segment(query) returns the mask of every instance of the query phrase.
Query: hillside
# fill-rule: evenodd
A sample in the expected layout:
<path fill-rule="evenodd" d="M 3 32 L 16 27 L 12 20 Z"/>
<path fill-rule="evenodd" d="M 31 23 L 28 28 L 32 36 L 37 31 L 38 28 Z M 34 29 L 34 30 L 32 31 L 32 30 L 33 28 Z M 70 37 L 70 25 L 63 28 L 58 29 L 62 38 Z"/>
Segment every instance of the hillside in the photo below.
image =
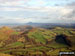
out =
<path fill-rule="evenodd" d="M 19 34 L 19 32 L 17 32 L 11 28 L 6 26 L 5 26 L 1 28 L 0 29 L 0 47 L 2 47 L 5 43 L 4 42 L 10 38 L 10 36 Z"/>
<path fill-rule="evenodd" d="M 26 28 L 22 27 L 24 28 L 21 27 L 21 28 L 19 26 L 18 30 L 20 28 L 20 30 L 23 29 L 21 30 L 25 30 L 23 31 L 17 31 L 11 28 L 7 27 L 2 27 L 0 30 L 0 36 L 1 34 L 0 39 L 0 52 L 3 53 L 9 54 L 15 56 L 32 56 L 36 55 L 41 56 L 39 55 L 44 56 L 51 56 L 49 55 L 53 56 L 53 55 L 57 56 L 58 55 L 60 51 L 74 51 L 75 50 L 74 46 L 75 47 L 74 43 L 75 45 L 74 37 L 75 39 L 75 29 L 73 28 L 66 28 L 56 27 L 52 29 L 46 29 L 42 28 L 30 27 L 29 28 L 27 31 Z"/>

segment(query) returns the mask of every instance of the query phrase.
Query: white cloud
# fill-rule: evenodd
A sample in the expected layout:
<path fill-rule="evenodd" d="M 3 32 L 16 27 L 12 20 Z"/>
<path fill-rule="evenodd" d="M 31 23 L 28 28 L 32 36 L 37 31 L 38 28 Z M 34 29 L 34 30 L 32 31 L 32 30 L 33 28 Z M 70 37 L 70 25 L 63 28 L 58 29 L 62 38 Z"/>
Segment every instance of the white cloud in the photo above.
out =
<path fill-rule="evenodd" d="M 55 21 L 55 20 L 61 20 L 62 21 L 64 20 L 64 21 L 67 21 L 68 20 L 70 21 L 70 20 L 74 20 L 74 18 L 70 18 L 70 19 L 69 18 L 66 18 L 66 16 L 65 15 L 67 15 L 71 13 L 73 9 L 67 8 L 66 7 L 56 6 L 55 7 L 42 7 L 42 8 L 41 7 L 21 7 L 21 8 L 19 7 L 19 8 L 11 8 L 9 7 L 9 8 L 5 7 L 0 9 L 0 10 L 3 10 L 3 11 L 15 11 L 16 12 L 16 11 L 30 11 L 30 12 L 33 12 L 32 17 L 31 18 L 28 17 L 28 18 L 24 19 L 24 18 L 12 18 L 12 20 L 9 20 L 9 18 L 6 19 L 6 21 L 11 23 L 11 21 L 13 21 L 13 22 L 25 23 L 25 22 L 51 22 L 51 20 L 53 21 L 54 20 Z M 34 11 L 39 12 L 39 14 L 38 15 L 36 13 L 34 13 Z M 20 16 L 22 17 L 23 15 L 21 15 L 22 13 L 19 15 Z M 42 15 L 40 15 L 42 13 Z M 28 16 L 30 16 L 30 14 Z M 63 16 L 64 16 L 64 17 Z M 43 20 L 44 19 L 44 20 Z M 42 20 L 43 20 L 43 21 Z"/>
<path fill-rule="evenodd" d="M 28 0 L 0 0 L 0 6 L 8 6 L 6 7 L 11 6 L 25 6 L 27 4 L 24 4 L 28 2 Z"/>
<path fill-rule="evenodd" d="M 26 12 L 25 13 L 29 12 L 28 13 L 32 13 L 28 15 L 28 14 L 27 15 L 25 20 L 24 17 L 23 19 L 24 14 L 22 15 L 23 12 L 19 15 L 17 14 L 19 16 L 23 18 L 18 18 L 19 17 L 14 18 L 10 17 L 11 18 L 7 17 L 4 17 L 4 19 L 0 19 L 0 21 L 5 22 L 10 22 L 11 24 L 11 21 L 16 22 L 22 23 L 27 22 L 51 22 L 51 20 L 54 21 L 58 20 L 57 21 L 61 20 L 62 23 L 63 19 L 65 21 L 69 20 L 70 21 L 75 21 L 75 15 L 74 17 L 72 12 L 75 10 L 74 4 L 74 2 L 72 7 L 72 4 L 68 6 L 28 6 L 28 5 L 24 3 L 26 3 L 31 0 L 0 0 L 0 6 L 3 6 L 1 7 L 0 7 L 0 11 L 4 11 L 4 12 L 8 11 L 6 12 L 11 11 L 9 12 L 14 11 L 15 11 L 16 14 L 17 12 L 17 11 L 21 11 L 19 12 L 23 11 L 28 11 Z M 42 5 L 43 3 L 43 5 L 46 3 L 42 0 L 37 0 L 37 4 Z M 27 16 L 30 16 L 32 15 L 31 19 L 30 17 L 28 19 Z M 68 16 L 71 16 L 69 19 Z"/>
<path fill-rule="evenodd" d="M 60 9 L 61 13 L 64 15 L 71 13 L 73 10 L 74 9 L 70 9 L 63 7 L 65 8 Z"/>
<path fill-rule="evenodd" d="M 20 8 L 8 8 L 10 7 L 6 8 L 8 7 L 2 7 L 4 8 L 0 8 L 0 11 L 18 11 L 23 9 Z"/>

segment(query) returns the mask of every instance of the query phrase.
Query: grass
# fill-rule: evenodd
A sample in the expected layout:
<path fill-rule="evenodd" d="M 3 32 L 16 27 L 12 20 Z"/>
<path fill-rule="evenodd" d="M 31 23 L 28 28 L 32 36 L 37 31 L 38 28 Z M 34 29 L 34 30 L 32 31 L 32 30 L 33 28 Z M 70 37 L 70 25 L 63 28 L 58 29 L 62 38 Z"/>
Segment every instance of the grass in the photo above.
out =
<path fill-rule="evenodd" d="M 59 53 L 59 51 L 72 51 L 68 49 L 66 49 L 67 47 L 73 50 L 75 50 L 75 44 L 74 46 L 75 42 L 75 34 L 74 36 L 75 32 L 71 30 L 74 30 L 72 29 L 65 29 L 61 28 L 58 28 L 54 29 L 50 29 L 52 30 L 44 29 L 34 29 L 34 30 L 29 32 L 28 35 L 29 38 L 33 38 L 37 43 L 41 43 L 45 45 L 46 46 L 36 46 L 34 43 L 33 45 L 29 43 L 28 45 L 26 41 L 26 45 L 25 46 L 29 48 L 23 49 L 24 45 L 25 44 L 21 42 L 25 40 L 22 40 L 25 38 L 23 37 L 19 38 L 18 41 L 14 42 L 16 43 L 7 44 L 4 48 L 0 48 L 0 50 L 5 50 L 7 51 L 1 51 L 4 53 L 8 53 L 13 52 L 13 54 L 22 55 L 20 54 L 26 54 L 27 51 L 31 53 L 32 54 L 38 54 L 36 53 L 41 54 L 43 53 L 40 52 L 41 50 L 44 51 L 49 55 L 58 55 Z M 56 43 L 54 39 L 55 39 L 57 34 L 65 34 L 69 36 L 68 38 L 69 38 L 72 43 L 72 47 L 68 47 L 67 45 Z M 1 36 L 0 40 L 3 41 L 9 37 L 6 33 L 5 36 L 3 32 L 0 32 L 0 38 Z M 18 32 L 14 32 L 16 31 L 12 32 L 13 36 L 14 34 L 18 35 L 20 33 Z M 15 48 L 16 47 L 21 47 L 23 48 L 15 49 L 8 49 L 11 48 Z M 5 42 L 0 42 L 0 45 L 3 45 L 4 43 Z M 47 41 L 52 41 L 48 44 L 46 44 Z M 52 50 L 53 47 L 54 49 L 54 51 L 50 51 Z M 47 46 L 49 47 L 44 47 Z M 50 47 L 52 48 L 47 48 Z M 8 50 L 6 50 L 7 48 Z M 37 51 L 39 52 L 36 52 Z M 24 52 L 25 52 L 26 53 L 24 53 Z"/>
<path fill-rule="evenodd" d="M 44 44 L 46 44 L 46 40 L 42 33 L 38 31 L 36 32 L 30 32 L 28 36 L 31 38 L 33 38 L 37 41 L 35 42 L 40 42 Z"/>
<path fill-rule="evenodd" d="M 11 33 L 14 34 L 18 35 L 20 33 L 18 32 L 14 31 L 16 32 Z"/>
<path fill-rule="evenodd" d="M 0 53 L 0 56 L 14 56 L 12 55 L 2 53 Z"/>
<path fill-rule="evenodd" d="M 49 48 L 42 46 L 37 46 L 39 47 L 28 48 L 31 50 L 51 50 L 53 48 Z"/>
<path fill-rule="evenodd" d="M 54 40 L 52 43 L 47 46 L 51 47 L 56 48 L 68 47 L 67 45 L 56 43 Z"/>
<path fill-rule="evenodd" d="M 55 50 L 50 52 L 50 51 L 46 53 L 49 55 L 53 55 L 51 56 L 55 55 L 59 55 L 59 51 L 61 50 L 57 49 Z"/>
<path fill-rule="evenodd" d="M 23 46 L 23 43 L 19 42 L 16 42 L 8 45 L 6 45 L 6 48 L 11 48 L 21 46 Z"/>

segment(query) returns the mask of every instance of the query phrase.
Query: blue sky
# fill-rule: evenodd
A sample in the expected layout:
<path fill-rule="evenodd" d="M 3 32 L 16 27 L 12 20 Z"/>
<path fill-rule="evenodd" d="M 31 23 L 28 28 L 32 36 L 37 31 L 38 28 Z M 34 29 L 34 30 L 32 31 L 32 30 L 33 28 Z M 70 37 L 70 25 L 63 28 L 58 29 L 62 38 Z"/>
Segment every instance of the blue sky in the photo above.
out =
<path fill-rule="evenodd" d="M 0 0 L 0 23 L 26 23 L 30 22 L 43 23 L 66 23 L 64 22 L 69 23 L 74 23 L 75 21 L 75 0 Z"/>

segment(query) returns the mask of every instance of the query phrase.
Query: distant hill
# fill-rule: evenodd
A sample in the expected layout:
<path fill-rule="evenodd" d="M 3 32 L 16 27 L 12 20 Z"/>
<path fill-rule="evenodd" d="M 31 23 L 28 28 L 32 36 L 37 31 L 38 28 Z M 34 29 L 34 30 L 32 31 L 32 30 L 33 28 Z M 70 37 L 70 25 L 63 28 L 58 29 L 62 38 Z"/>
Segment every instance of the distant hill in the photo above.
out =
<path fill-rule="evenodd" d="M 34 28 L 31 26 L 17 26 L 12 28 L 15 30 L 18 31 L 24 31 Z"/>
<path fill-rule="evenodd" d="M 75 28 L 75 23 L 36 23 L 30 22 L 25 24 L 28 25 L 39 27 L 46 28 L 46 29 L 56 27 L 60 27 L 71 28 Z"/>
<path fill-rule="evenodd" d="M 29 22 L 27 23 L 9 23 L 11 24 L 7 23 L 0 23 L 0 27 L 5 26 L 13 27 L 18 26 L 26 26 L 24 25 L 29 26 L 40 27 L 48 29 L 48 28 L 59 27 L 71 28 L 75 28 L 75 23 L 65 23 L 67 22 L 63 23 L 39 23 Z"/>

